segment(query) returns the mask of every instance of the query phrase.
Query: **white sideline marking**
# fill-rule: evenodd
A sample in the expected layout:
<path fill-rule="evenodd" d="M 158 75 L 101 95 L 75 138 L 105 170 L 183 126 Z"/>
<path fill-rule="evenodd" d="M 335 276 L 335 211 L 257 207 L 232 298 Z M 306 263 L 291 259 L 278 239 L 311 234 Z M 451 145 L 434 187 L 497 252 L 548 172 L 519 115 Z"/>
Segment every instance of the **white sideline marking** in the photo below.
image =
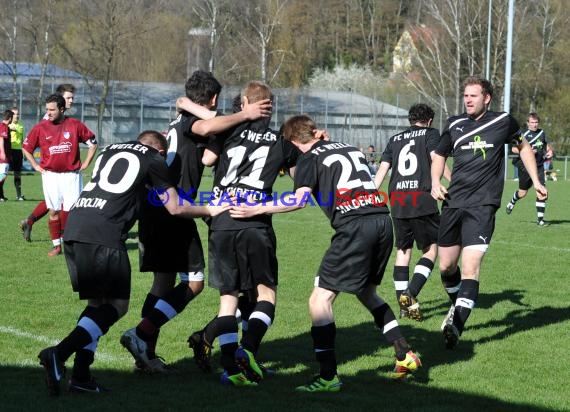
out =
<path fill-rule="evenodd" d="M 530 244 L 516 243 L 518 247 L 519 246 L 524 246 L 528 247 L 532 249 L 537 249 L 552 250 L 564 252 L 570 252 L 570 248 L 564 248 L 548 246 L 538 246 L 534 244 Z M 496 240 L 492 239 L 490 243 L 499 243 L 503 244 L 512 245 L 514 241 L 510 241 Z"/>
<path fill-rule="evenodd" d="M 41 335 L 37 335 L 9 326 L 4 326 L 0 325 L 0 333 L 4 333 L 10 335 L 24 338 L 29 339 L 46 344 L 50 346 L 56 345 L 59 341 Z M 102 361 L 106 363 L 112 363 L 129 359 L 126 357 L 118 357 L 110 354 L 104 353 L 97 351 L 95 355 L 96 359 Z M 38 362 L 32 362 L 28 360 L 18 361 L 18 364 L 23 366 L 36 365 Z"/>

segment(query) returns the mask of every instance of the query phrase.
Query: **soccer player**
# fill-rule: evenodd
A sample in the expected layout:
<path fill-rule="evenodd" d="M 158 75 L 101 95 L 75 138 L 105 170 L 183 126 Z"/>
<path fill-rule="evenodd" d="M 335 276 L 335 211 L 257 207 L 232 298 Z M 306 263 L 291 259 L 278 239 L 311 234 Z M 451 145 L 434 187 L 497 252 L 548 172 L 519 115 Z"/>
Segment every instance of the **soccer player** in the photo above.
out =
<path fill-rule="evenodd" d="M 30 132 L 24 141 L 22 149 L 24 154 L 34 169 L 42 174 L 42 181 L 44 198 L 49 211 L 49 229 L 53 247 L 47 255 L 51 257 L 61 254 L 61 238 L 70 208 L 78 198 L 83 187 L 81 172 L 89 166 L 97 150 L 97 144 L 94 133 L 84 124 L 78 120 L 65 116 L 66 105 L 64 96 L 57 94 L 52 94 L 46 98 L 46 113 L 49 119 L 40 121 Z M 89 148 L 85 161 L 81 163 L 79 143 L 85 143 Z M 40 147 L 40 164 L 37 163 L 33 155 L 34 150 Z"/>
<path fill-rule="evenodd" d="M 432 197 L 443 202 L 438 239 L 439 266 L 443 284 L 453 305 L 445 319 L 442 328 L 445 346 L 449 349 L 456 348 L 467 320 L 476 303 L 479 292 L 479 283 L 481 263 L 491 241 L 495 225 L 495 214 L 500 205 L 504 182 L 504 144 L 512 143 L 516 145 L 522 161 L 533 183 L 539 200 L 547 197 L 547 189 L 540 183 L 533 149 L 520 133 L 518 122 L 509 113 L 489 111 L 488 106 L 492 101 L 493 87 L 489 81 L 477 76 L 467 77 L 464 83 L 464 99 L 465 113 L 449 118 L 443 130 L 440 142 L 432 160 Z M 446 158 L 451 155 L 454 159 L 451 182 L 447 190 L 440 182 Z M 461 270 L 458 264 L 461 256 Z"/>
<path fill-rule="evenodd" d="M 528 114 L 527 123 L 527 129 L 521 134 L 529 143 L 534 153 L 538 172 L 538 176 L 541 184 L 545 185 L 544 163 L 549 146 L 544 130 L 539 128 L 540 118 L 537 113 L 532 112 Z M 506 207 L 506 213 L 510 215 L 515 206 L 517 201 L 525 197 L 533 183 L 531 178 L 524 166 L 520 157 L 516 157 L 513 162 L 519 170 L 519 188 L 514 193 L 511 200 Z M 541 227 L 545 226 L 544 215 L 546 206 L 547 198 L 542 199 L 536 198 L 537 225 Z M 513 147 L 511 152 L 518 154 L 518 147 Z"/>
<path fill-rule="evenodd" d="M 34 223 L 41 219 L 43 217 L 48 214 L 48 208 L 45 200 L 40 200 L 36 206 L 27 218 L 22 220 L 19 225 L 21 229 L 25 241 L 31 242 L 31 233 Z M 76 90 L 74 85 L 67 83 L 59 85 L 56 89 L 56 93 L 62 95 L 65 101 L 65 110 L 68 111 L 72 106 L 74 99 L 75 90 Z M 43 117 L 44 121 L 49 119 L 47 113 Z"/>
<path fill-rule="evenodd" d="M 23 123 L 20 119 L 18 107 L 14 107 L 10 110 L 14 113 L 12 121 L 8 126 L 10 130 L 11 154 L 10 167 L 14 174 L 14 184 L 16 191 L 16 197 L 18 201 L 24 201 L 25 197 L 22 195 L 21 182 L 21 174 L 23 159 L 22 148 L 22 144 L 24 137 L 24 127 Z"/>
<path fill-rule="evenodd" d="M 130 294 L 131 270 L 125 240 L 139 214 L 141 195 L 148 183 L 157 190 L 149 195 L 166 192 L 166 197 L 153 198 L 154 205 L 158 199 L 171 214 L 186 217 L 207 216 L 224 211 L 224 207 L 182 205 L 176 190 L 170 182 L 164 158 L 166 143 L 164 136 L 155 131 L 143 131 L 136 141 L 109 145 L 103 150 L 96 161 L 91 182 L 87 184 L 70 212 L 67 228 L 64 235 L 65 246 L 64 250 L 73 290 L 79 293 L 80 300 L 87 300 L 87 305 L 81 314 L 77 324 L 70 334 L 55 346 L 43 349 L 38 356 L 46 374 L 46 383 L 49 395 L 56 396 L 60 394 L 60 384 L 65 372 L 65 362 L 75 352 L 75 357 L 69 388 L 71 392 L 85 393 L 90 392 L 97 393 L 105 390 L 91 377 L 90 370 L 98 340 L 127 312 Z M 150 196 L 143 201 L 152 200 Z"/>
<path fill-rule="evenodd" d="M 0 123 L 0 202 L 4 202 L 8 199 L 4 195 L 3 187 L 8 173 L 11 156 L 11 151 L 10 136 L 9 125 L 13 118 L 13 112 L 10 110 L 5 110 L 2 116 L 2 120 Z"/>
<path fill-rule="evenodd" d="M 209 230 L 209 286 L 219 290 L 220 304 L 218 315 L 214 322 L 221 349 L 221 363 L 224 370 L 221 378 L 222 384 L 238 386 L 256 385 L 264 376 L 263 371 L 255 358 L 263 338 L 274 320 L 278 274 L 276 251 L 276 239 L 270 216 L 259 216 L 246 220 L 234 220 L 226 212 L 212 219 Z M 298 154 L 297 149 L 269 127 L 270 117 L 255 121 L 243 123 L 221 135 L 207 149 L 203 158 L 204 164 L 209 165 L 216 163 L 213 192 L 214 196 L 227 199 L 232 196 L 257 200 L 272 199 L 272 187 L 282 168 L 291 169 L 295 164 Z M 239 346 L 236 314 L 239 291 L 245 291 L 257 301 L 248 320 L 248 328 L 244 331 Z M 242 91 L 242 110 L 248 110 L 248 106 L 258 101 L 272 98 L 271 89 L 261 82 L 250 82 Z"/>
<path fill-rule="evenodd" d="M 439 130 L 430 127 L 434 116 L 434 110 L 426 104 L 420 103 L 410 107 L 408 117 L 411 127 L 391 137 L 382 155 L 381 163 L 375 178 L 376 187 L 380 186 L 389 170 L 392 170 L 389 186 L 389 193 L 391 201 L 391 213 L 394 226 L 397 250 L 393 276 L 397 299 L 400 305 L 400 317 L 409 317 L 418 321 L 423 320 L 417 297 L 432 272 L 437 254 L 437 238 L 439 223 L 439 211 L 437 203 L 431 196 L 431 157 L 440 139 Z M 409 282 L 409 265 L 412 255 L 413 241 L 422 252 L 422 256 L 416 264 L 411 282 Z M 445 177 L 449 180 L 449 170 L 446 169 Z"/>
<path fill-rule="evenodd" d="M 309 203 L 314 204 L 311 195 L 329 219 L 335 231 L 330 246 L 322 260 L 309 301 L 309 308 L 312 324 L 311 333 L 316 358 L 320 365 L 320 374 L 307 384 L 297 387 L 298 392 L 339 392 L 342 384 L 338 376 L 335 343 L 336 328 L 333 312 L 333 303 L 340 292 L 353 293 L 370 312 L 376 325 L 382 332 L 386 340 L 393 344 L 396 353 L 395 378 L 403 379 L 422 365 L 420 360 L 411 349 L 402 334 L 394 314 L 388 304 L 377 294 L 376 289 L 381 281 L 390 256 L 393 242 L 392 224 L 386 202 L 378 193 L 366 162 L 365 155 L 356 148 L 345 143 L 322 140 L 316 136 L 317 129 L 313 120 L 304 114 L 287 119 L 282 129 L 284 139 L 292 142 L 302 153 L 297 162 L 294 179 L 295 194 L 286 198 L 251 206 L 236 206 L 229 210 L 233 218 L 251 218 L 301 209 Z"/>
<path fill-rule="evenodd" d="M 180 313 L 204 289 L 204 259 L 202 245 L 195 221 L 171 216 L 162 208 L 156 208 L 147 204 L 139 222 L 140 268 L 142 272 L 153 271 L 154 281 L 142 307 L 140 324 L 125 332 L 121 338 L 121 343 L 134 357 L 139 368 L 148 373 L 168 372 L 168 367 L 156 354 L 156 345 L 161 327 Z M 203 171 L 202 156 L 210 135 L 221 132 L 242 122 L 269 115 L 271 103 L 267 100 L 249 106 L 247 110 L 229 116 L 218 116 L 204 120 L 184 110 L 169 124 L 167 164 L 171 182 L 178 187 L 186 200 L 196 201 Z M 197 111 L 210 118 L 210 111 L 215 110 L 222 87 L 211 73 L 203 71 L 195 71 L 185 84 L 187 100 L 182 105 L 190 111 Z M 177 272 L 181 273 L 181 282 L 175 286 Z"/>

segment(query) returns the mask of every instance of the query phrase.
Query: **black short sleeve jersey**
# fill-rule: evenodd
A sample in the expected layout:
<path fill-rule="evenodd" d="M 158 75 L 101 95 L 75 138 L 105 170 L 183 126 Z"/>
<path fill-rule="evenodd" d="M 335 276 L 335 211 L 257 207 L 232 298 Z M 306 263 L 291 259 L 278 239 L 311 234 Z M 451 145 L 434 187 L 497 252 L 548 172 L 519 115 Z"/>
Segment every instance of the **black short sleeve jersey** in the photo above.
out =
<path fill-rule="evenodd" d="M 535 154 L 535 159 L 538 167 L 543 166 L 545 154 L 546 154 L 548 141 L 547 142 L 546 134 L 543 129 L 538 129 L 535 131 L 531 131 L 527 129 L 521 132 L 523 137 L 528 141 L 533 150 Z M 521 160 L 519 164 L 520 167 L 524 167 Z M 520 160 L 520 157 L 517 158 Z"/>
<path fill-rule="evenodd" d="M 103 245 L 112 248 L 124 250 L 128 232 L 139 216 L 141 202 L 147 201 L 145 185 L 165 189 L 173 186 L 169 181 L 167 168 L 163 157 L 154 148 L 135 142 L 113 144 L 105 147 L 96 159 L 91 180 L 84 188 L 80 196 L 71 209 L 69 215 L 64 235 L 64 240 Z"/>
<path fill-rule="evenodd" d="M 240 197 L 254 199 L 261 202 L 273 200 L 273 185 L 281 169 L 289 169 L 295 165 L 299 154 L 298 149 L 289 142 L 283 139 L 278 132 L 268 128 L 267 120 L 242 123 L 225 135 L 220 135 L 217 143 L 212 144 L 209 148 L 217 152 L 219 156 L 214 179 L 213 196 L 218 197 L 223 201 L 234 195 Z M 212 218 L 211 230 L 236 230 L 248 227 L 261 227 L 271 225 L 271 217 L 267 215 L 258 216 L 248 219 L 235 220 L 230 217 L 228 212 Z"/>
<path fill-rule="evenodd" d="M 183 190 L 189 198 L 196 199 L 198 189 L 200 185 L 204 167 L 202 163 L 202 156 L 206 147 L 209 139 L 192 133 L 192 126 L 199 118 L 184 112 L 169 124 L 169 129 L 167 137 L 168 145 L 168 149 L 166 162 L 168 167 L 170 176 L 173 184 L 177 185 L 179 189 Z"/>
<path fill-rule="evenodd" d="M 446 157 L 450 155 L 454 157 L 451 181 L 448 191 L 448 199 L 444 202 L 444 206 L 455 208 L 485 205 L 493 205 L 499 208 L 504 184 L 504 145 L 512 143 L 518 145 L 522 140 L 517 122 L 509 113 L 488 111 L 479 120 L 475 120 L 464 114 L 449 118 L 442 132 L 440 142 L 435 153 Z"/>
<path fill-rule="evenodd" d="M 410 218 L 429 215 L 438 212 L 437 202 L 431 197 L 431 152 L 435 150 L 440 140 L 439 130 L 433 128 L 413 126 L 411 128 L 391 137 L 382 155 L 382 161 L 391 163 L 391 174 L 389 189 L 392 216 L 398 218 Z"/>
<path fill-rule="evenodd" d="M 333 228 L 337 228 L 362 215 L 389 213 L 386 204 L 388 200 L 378 193 L 368 167 L 365 156 L 360 150 L 348 144 L 329 141 L 317 141 L 310 150 L 300 156 L 295 172 L 294 186 L 295 190 L 302 187 L 310 187 L 315 200 L 329 219 Z"/>

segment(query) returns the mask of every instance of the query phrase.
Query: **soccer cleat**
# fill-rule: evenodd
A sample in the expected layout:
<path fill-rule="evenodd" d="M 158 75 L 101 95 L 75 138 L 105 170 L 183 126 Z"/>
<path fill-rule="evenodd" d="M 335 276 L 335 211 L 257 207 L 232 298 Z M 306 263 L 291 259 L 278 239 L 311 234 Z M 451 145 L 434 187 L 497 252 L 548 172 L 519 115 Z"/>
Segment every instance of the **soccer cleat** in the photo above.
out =
<path fill-rule="evenodd" d="M 31 242 L 31 237 L 32 225 L 29 224 L 27 219 L 25 219 L 21 221 L 19 225 L 22 231 L 22 235 L 23 235 L 25 241 L 30 242 Z"/>
<path fill-rule="evenodd" d="M 395 379 L 404 380 L 411 374 L 417 370 L 418 368 L 422 366 L 421 362 L 418 356 L 411 350 L 406 353 L 406 358 L 400 361 L 396 360 L 393 376 L 391 376 Z"/>
<path fill-rule="evenodd" d="M 194 359 L 199 368 L 208 374 L 212 370 L 210 362 L 211 356 L 212 345 L 206 342 L 204 334 L 204 331 L 199 331 L 193 333 L 187 340 L 189 347 L 193 350 L 194 354 Z"/>
<path fill-rule="evenodd" d="M 25 197 L 23 196 L 19 196 L 18 198 L 17 196 L 17 201 L 25 201 Z"/>
<path fill-rule="evenodd" d="M 406 308 L 408 317 L 414 320 L 419 321 L 423 321 L 423 316 L 420 309 L 418 302 L 407 289 L 400 295 L 399 302 L 401 306 Z"/>
<path fill-rule="evenodd" d="M 249 351 L 240 346 L 235 353 L 235 360 L 238 365 L 242 370 L 248 379 L 254 382 L 260 382 L 263 378 L 263 372 L 257 363 L 253 354 Z"/>
<path fill-rule="evenodd" d="M 506 207 L 506 212 L 507 214 L 511 214 L 511 213 L 514 208 L 514 204 L 510 202 L 509 202 Z"/>
<path fill-rule="evenodd" d="M 443 331 L 446 325 L 454 323 L 453 322 L 453 318 L 454 314 L 455 306 L 452 304 L 442 323 L 440 327 L 440 330 Z"/>
<path fill-rule="evenodd" d="M 257 386 L 257 383 L 249 380 L 243 372 L 238 373 L 233 375 L 229 375 L 225 369 L 221 376 L 221 384 L 229 386 Z"/>
<path fill-rule="evenodd" d="M 148 364 L 138 360 L 135 361 L 135 372 L 143 374 L 151 375 L 156 374 L 169 374 L 173 373 L 177 370 L 166 363 L 162 357 L 157 356 L 153 358 L 149 358 Z"/>
<path fill-rule="evenodd" d="M 325 380 L 319 375 L 314 377 L 312 381 L 304 385 L 298 386 L 295 390 L 299 392 L 310 392 L 314 393 L 319 392 L 339 392 L 341 389 L 342 383 L 337 375 L 334 376 L 332 380 Z"/>
<path fill-rule="evenodd" d="M 447 349 L 455 349 L 459 342 L 459 338 L 460 334 L 457 328 L 451 323 L 446 325 L 443 330 L 443 336 L 445 345 Z"/>
<path fill-rule="evenodd" d="M 8 201 L 8 199 L 4 197 L 0 197 L 0 202 L 4 202 Z"/>
<path fill-rule="evenodd" d="M 123 333 L 120 339 L 121 345 L 131 353 L 137 363 L 137 366 L 142 369 L 146 369 L 151 370 L 154 365 L 149 358 L 147 352 L 147 346 L 146 342 L 137 336 L 136 332 L 136 328 L 132 328 Z"/>
<path fill-rule="evenodd" d="M 59 396 L 60 392 L 60 383 L 65 374 L 65 365 L 59 358 L 56 347 L 49 347 L 41 351 L 38 356 L 40 363 L 44 368 L 46 373 L 45 380 L 49 396 Z"/>
<path fill-rule="evenodd" d="M 548 226 L 548 222 L 547 224 L 544 220 L 541 219 L 537 221 L 537 225 L 540 227 L 544 227 Z"/>
<path fill-rule="evenodd" d="M 72 378 L 69 382 L 68 392 L 72 393 L 82 394 L 85 393 L 94 393 L 109 392 L 110 390 L 98 384 L 93 377 L 89 381 L 85 382 L 81 382 L 76 380 Z"/>
<path fill-rule="evenodd" d="M 48 258 L 49 257 L 53 257 L 61 254 L 62 252 L 61 246 L 59 245 L 55 246 L 47 253 Z"/>

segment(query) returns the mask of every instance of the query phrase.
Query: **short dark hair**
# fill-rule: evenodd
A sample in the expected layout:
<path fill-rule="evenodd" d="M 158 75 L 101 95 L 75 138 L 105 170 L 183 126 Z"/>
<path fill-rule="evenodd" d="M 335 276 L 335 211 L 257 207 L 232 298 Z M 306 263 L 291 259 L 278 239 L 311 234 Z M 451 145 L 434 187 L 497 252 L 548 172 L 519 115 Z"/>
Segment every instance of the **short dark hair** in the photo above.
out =
<path fill-rule="evenodd" d="M 57 108 L 60 109 L 65 109 L 66 107 L 66 103 L 64 98 L 63 98 L 62 94 L 55 93 L 46 97 L 45 103 L 49 103 L 56 102 L 57 104 Z"/>
<path fill-rule="evenodd" d="M 59 85 L 56 90 L 56 93 L 63 95 L 65 92 L 69 92 L 74 93 L 76 89 L 74 85 L 68 83 L 64 83 Z"/>
<path fill-rule="evenodd" d="M 14 114 L 15 113 L 8 109 L 3 112 L 3 120 L 7 120 L 11 121 L 13 118 Z"/>
<path fill-rule="evenodd" d="M 423 123 L 433 119 L 435 114 L 433 109 L 429 105 L 422 103 L 418 103 L 411 106 L 409 110 L 408 119 L 412 125 L 418 122 L 422 122 Z"/>
<path fill-rule="evenodd" d="M 480 76 L 469 76 L 464 82 L 464 87 L 465 87 L 469 85 L 480 85 L 482 89 L 482 93 L 485 95 L 493 96 L 493 87 L 492 83 L 488 80 Z"/>
<path fill-rule="evenodd" d="M 212 74 L 212 73 L 200 70 L 194 72 L 190 78 L 187 81 L 185 85 L 186 95 L 189 99 L 198 104 L 203 105 L 208 104 L 215 95 L 219 95 L 222 89 L 222 86 Z"/>

